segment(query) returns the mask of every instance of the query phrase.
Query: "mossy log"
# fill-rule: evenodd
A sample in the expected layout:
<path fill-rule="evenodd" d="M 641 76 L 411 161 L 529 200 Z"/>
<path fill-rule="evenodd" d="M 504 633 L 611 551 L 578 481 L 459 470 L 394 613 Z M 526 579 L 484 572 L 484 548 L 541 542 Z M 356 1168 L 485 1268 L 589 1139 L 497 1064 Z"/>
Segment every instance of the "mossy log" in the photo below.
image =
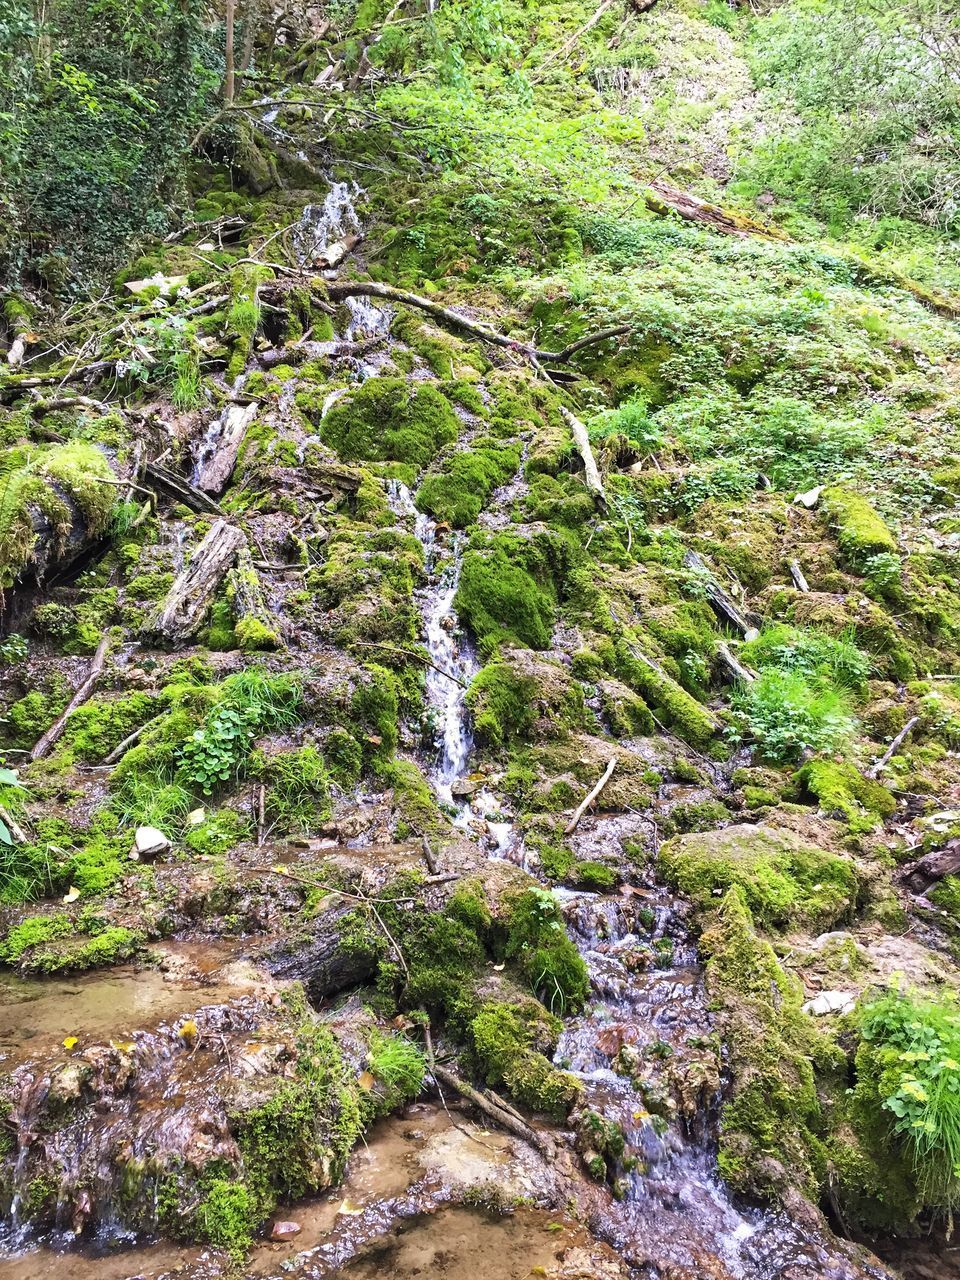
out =
<path fill-rule="evenodd" d="M 720 620 L 746 636 L 755 629 L 753 624 L 724 589 L 701 557 L 695 551 L 688 551 L 684 557 L 683 566 L 698 574 L 709 603 Z"/>
<path fill-rule="evenodd" d="M 341 899 L 314 919 L 306 932 L 267 947 L 256 957 L 276 979 L 301 981 L 311 1002 L 315 1005 L 327 997 L 363 983 L 373 975 L 377 965 L 376 955 L 366 948 L 345 946 L 344 939 L 346 931 L 345 921 L 356 909 L 356 901 Z"/>
<path fill-rule="evenodd" d="M 259 577 L 253 562 L 249 548 L 245 543 L 237 550 L 236 563 L 227 576 L 227 590 L 236 620 L 236 635 L 242 650 L 260 650 L 277 648 L 281 642 L 281 637 L 277 624 L 277 615 L 268 607 Z"/>
<path fill-rule="evenodd" d="M 52 569 L 66 566 L 103 536 L 108 526 L 116 494 L 116 486 L 123 482 L 105 453 L 91 443 L 74 441 L 64 444 L 39 446 L 18 446 L 0 454 L 0 587 L 9 588 L 28 572 L 42 580 Z"/>
<path fill-rule="evenodd" d="M 789 236 L 779 228 L 763 225 L 746 216 L 710 203 L 688 192 L 674 188 L 658 179 L 650 183 L 645 196 L 645 202 L 651 212 L 664 216 L 673 212 L 685 220 L 705 225 L 718 232 L 739 237 L 758 236 L 770 239 L 789 240 Z"/>
<path fill-rule="evenodd" d="M 239 552 L 247 544 L 243 532 L 223 519 L 217 519 L 191 557 L 186 567 L 176 579 L 158 610 L 148 619 L 144 627 L 145 633 L 172 642 L 184 641 L 196 634 L 223 578 L 234 563 Z"/>

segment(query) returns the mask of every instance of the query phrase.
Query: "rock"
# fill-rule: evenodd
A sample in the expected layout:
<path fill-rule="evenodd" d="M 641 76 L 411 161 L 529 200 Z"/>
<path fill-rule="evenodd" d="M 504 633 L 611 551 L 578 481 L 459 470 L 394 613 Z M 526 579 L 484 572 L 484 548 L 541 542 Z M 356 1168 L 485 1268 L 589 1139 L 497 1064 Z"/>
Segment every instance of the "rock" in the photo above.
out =
<path fill-rule="evenodd" d="M 455 798 L 468 798 L 473 795 L 481 788 L 482 784 L 480 781 L 476 781 L 465 778 L 461 778 L 451 782 L 451 795 Z"/>
<path fill-rule="evenodd" d="M 817 1016 L 824 1016 L 839 1013 L 844 1014 L 852 1012 L 855 1006 L 856 997 L 854 993 L 836 990 L 828 990 L 821 993 L 813 999 L 806 1002 L 802 1007 L 804 1012 Z"/>
<path fill-rule="evenodd" d="M 274 1241 L 286 1241 L 291 1239 L 300 1234 L 302 1228 L 300 1224 L 291 1220 L 276 1221 L 272 1226 L 270 1234 L 270 1239 Z"/>
<path fill-rule="evenodd" d="M 154 276 L 134 281 L 125 282 L 126 289 L 133 294 L 137 295 L 152 287 L 157 287 L 162 295 L 166 296 L 188 286 L 188 280 L 186 275 L 166 276 L 158 271 Z"/>
<path fill-rule="evenodd" d="M 794 505 L 801 505 L 808 509 L 812 509 L 817 506 L 821 494 L 823 490 L 823 486 L 817 486 L 807 491 L 797 494 L 793 500 Z"/>
<path fill-rule="evenodd" d="M 142 860 L 149 861 L 171 850 L 171 842 L 164 834 L 155 827 L 146 826 L 136 828 L 134 846 L 130 854 L 131 860 Z"/>

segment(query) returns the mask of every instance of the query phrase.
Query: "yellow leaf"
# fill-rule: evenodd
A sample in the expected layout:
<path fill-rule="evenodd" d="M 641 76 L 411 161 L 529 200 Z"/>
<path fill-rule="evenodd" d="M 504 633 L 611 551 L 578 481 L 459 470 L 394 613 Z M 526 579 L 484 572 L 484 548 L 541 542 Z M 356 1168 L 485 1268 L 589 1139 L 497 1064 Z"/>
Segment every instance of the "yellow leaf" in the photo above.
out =
<path fill-rule="evenodd" d="M 361 1089 L 368 1092 L 371 1091 L 375 1084 L 375 1077 L 368 1071 L 363 1071 L 358 1079 L 358 1083 Z"/>
<path fill-rule="evenodd" d="M 110 1043 L 111 1047 L 117 1051 L 123 1053 L 129 1053 L 135 1048 L 134 1043 L 130 1041 L 117 1041 L 111 1040 Z"/>
<path fill-rule="evenodd" d="M 78 1038 L 75 1036 L 67 1036 L 62 1043 L 65 1048 L 69 1050 L 74 1048 L 74 1047 L 78 1042 Z"/>
<path fill-rule="evenodd" d="M 190 1019 L 181 1024 L 178 1030 L 178 1034 L 187 1044 L 191 1044 L 196 1041 L 198 1034 L 198 1029 L 194 1020 Z"/>
<path fill-rule="evenodd" d="M 338 1214 L 353 1216 L 357 1216 L 363 1213 L 362 1207 L 352 1204 L 348 1199 L 344 1199 L 341 1204 L 338 1210 Z"/>
<path fill-rule="evenodd" d="M 63 902 L 68 904 L 77 900 L 81 895 L 81 891 L 75 886 L 71 885 L 67 893 L 63 897 Z"/>

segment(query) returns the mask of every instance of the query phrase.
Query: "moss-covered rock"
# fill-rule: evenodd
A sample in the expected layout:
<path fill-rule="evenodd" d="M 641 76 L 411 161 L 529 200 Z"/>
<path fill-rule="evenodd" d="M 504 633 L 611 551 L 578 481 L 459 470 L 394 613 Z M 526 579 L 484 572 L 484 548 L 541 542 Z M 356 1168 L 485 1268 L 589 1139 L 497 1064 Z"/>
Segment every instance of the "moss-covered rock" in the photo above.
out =
<path fill-rule="evenodd" d="M 436 387 L 428 383 L 408 383 L 403 378 L 370 378 L 350 395 L 337 402 L 329 411 L 320 424 L 321 437 L 345 460 L 395 461 L 426 467 L 442 447 L 454 441 L 459 433 L 458 420 L 449 402 Z"/>
<path fill-rule="evenodd" d="M 661 847 L 659 865 L 666 879 L 703 910 L 711 908 L 719 895 L 737 886 L 756 921 L 768 929 L 804 925 L 827 928 L 850 915 L 857 901 L 858 877 L 853 865 L 846 859 L 808 844 L 791 830 L 740 824 L 721 829 L 679 836 Z"/>
<path fill-rule="evenodd" d="M 855 569 L 863 569 L 867 560 L 876 554 L 896 554 L 898 545 L 891 532 L 870 502 L 863 496 L 841 486 L 834 486 L 824 491 L 822 498 L 824 509 L 835 531 L 840 549 L 848 563 Z"/>
<path fill-rule="evenodd" d="M 826 760 L 812 760 L 802 767 L 796 775 L 797 782 L 819 801 L 820 807 L 830 816 L 842 816 L 853 829 L 858 831 L 871 830 L 881 820 L 892 816 L 896 810 L 896 800 L 890 791 L 880 783 L 866 777 L 852 764 Z"/>

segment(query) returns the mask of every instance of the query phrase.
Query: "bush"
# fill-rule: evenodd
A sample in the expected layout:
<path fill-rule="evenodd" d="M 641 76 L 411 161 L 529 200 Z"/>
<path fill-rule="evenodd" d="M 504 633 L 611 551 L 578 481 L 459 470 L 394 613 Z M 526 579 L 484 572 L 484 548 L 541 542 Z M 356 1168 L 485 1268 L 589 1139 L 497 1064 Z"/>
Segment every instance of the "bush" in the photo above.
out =
<path fill-rule="evenodd" d="M 757 743 L 764 757 L 774 762 L 795 762 L 807 751 L 831 753 L 847 745 L 854 736 L 856 725 L 846 693 L 812 684 L 800 673 L 783 671 L 772 668 L 761 672 L 755 681 L 740 688 L 734 697 L 734 705 L 742 713 L 748 733 Z"/>
<path fill-rule="evenodd" d="M 857 1080 L 854 1108 L 882 1114 L 891 1144 L 909 1159 L 923 1206 L 950 1216 L 960 1203 L 960 1009 L 952 996 L 935 999 L 915 995 L 887 994 L 861 1008 L 859 1016 L 863 1044 L 857 1054 Z"/>

